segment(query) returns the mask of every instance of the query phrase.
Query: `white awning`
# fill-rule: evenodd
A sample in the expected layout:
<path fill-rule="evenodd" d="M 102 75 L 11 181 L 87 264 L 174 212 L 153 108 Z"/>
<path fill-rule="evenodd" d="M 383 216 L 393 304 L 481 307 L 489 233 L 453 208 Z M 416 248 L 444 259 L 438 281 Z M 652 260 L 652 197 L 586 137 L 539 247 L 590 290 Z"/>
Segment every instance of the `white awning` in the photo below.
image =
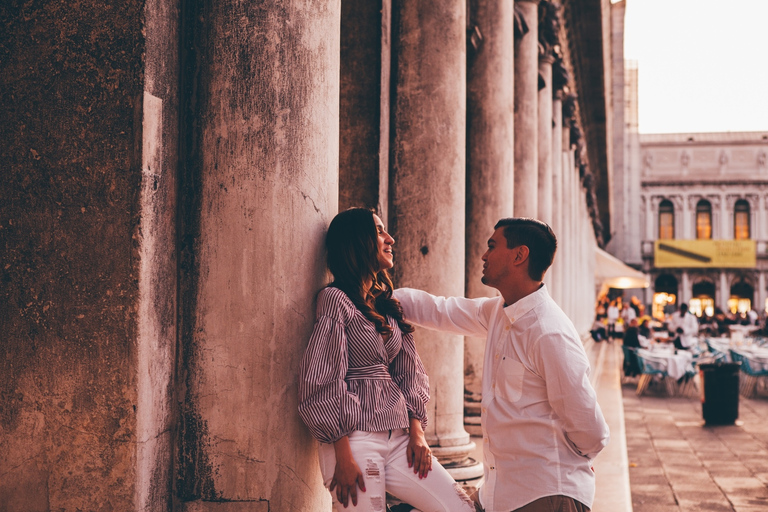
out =
<path fill-rule="evenodd" d="M 598 247 L 596 247 L 595 259 L 596 257 L 595 274 L 596 286 L 604 288 L 616 288 L 620 289 L 645 288 L 650 285 L 650 281 L 647 275 L 630 267 L 617 258 L 611 255 Z"/>

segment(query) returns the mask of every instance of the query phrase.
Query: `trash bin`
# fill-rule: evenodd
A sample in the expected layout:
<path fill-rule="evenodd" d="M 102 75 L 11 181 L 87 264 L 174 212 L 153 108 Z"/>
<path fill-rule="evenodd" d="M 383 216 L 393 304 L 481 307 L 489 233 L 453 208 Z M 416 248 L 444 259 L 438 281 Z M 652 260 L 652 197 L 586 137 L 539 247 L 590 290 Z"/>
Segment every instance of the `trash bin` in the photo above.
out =
<path fill-rule="evenodd" d="M 739 379 L 740 363 L 727 363 L 717 362 L 715 363 L 707 363 L 699 365 L 701 379 L 702 401 L 702 412 L 705 423 L 709 425 L 729 425 L 734 423 L 738 417 L 739 393 Z"/>

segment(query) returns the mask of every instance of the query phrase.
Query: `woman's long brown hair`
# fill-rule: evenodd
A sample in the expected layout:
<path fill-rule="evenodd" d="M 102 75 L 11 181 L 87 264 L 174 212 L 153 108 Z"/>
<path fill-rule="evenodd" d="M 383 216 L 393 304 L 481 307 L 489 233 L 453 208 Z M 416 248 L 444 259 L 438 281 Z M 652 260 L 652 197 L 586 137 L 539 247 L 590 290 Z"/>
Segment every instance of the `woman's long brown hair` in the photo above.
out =
<path fill-rule="evenodd" d="M 403 312 L 399 301 L 392 297 L 393 284 L 386 270 L 379 268 L 378 258 L 377 229 L 373 218 L 374 212 L 363 208 L 351 208 L 336 215 L 330 225 L 326 237 L 327 259 L 328 268 L 335 278 L 331 285 L 343 291 L 368 320 L 374 323 L 377 331 L 385 336 L 389 336 L 393 330 L 386 320 L 386 315 L 392 316 L 397 322 L 402 332 L 411 333 L 415 329 L 403 319 Z M 369 280 L 373 281 L 370 290 L 364 290 L 364 283 Z"/>

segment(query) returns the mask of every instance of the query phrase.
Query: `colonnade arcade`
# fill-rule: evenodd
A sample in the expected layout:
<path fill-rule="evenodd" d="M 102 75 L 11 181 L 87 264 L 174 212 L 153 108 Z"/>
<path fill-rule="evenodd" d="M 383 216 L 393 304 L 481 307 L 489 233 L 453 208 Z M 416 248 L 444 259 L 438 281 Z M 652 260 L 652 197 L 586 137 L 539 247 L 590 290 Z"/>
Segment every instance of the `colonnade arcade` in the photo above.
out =
<path fill-rule="evenodd" d="M 766 272 L 761 270 L 725 269 L 706 269 L 675 270 L 665 269 L 651 274 L 651 287 L 645 290 L 645 304 L 652 304 L 653 315 L 660 318 L 664 315 L 664 306 L 669 305 L 676 307 L 684 303 L 689 305 L 691 312 L 699 316 L 713 316 L 716 309 L 736 314 L 743 313 L 753 309 L 759 313 L 768 312 L 768 290 L 766 290 Z"/>
<path fill-rule="evenodd" d="M 297 368 L 313 325 L 316 293 L 328 282 L 322 242 L 335 213 L 350 206 L 376 207 L 396 240 L 394 281 L 441 295 L 485 296 L 496 292 L 480 284 L 482 252 L 499 217 L 536 216 L 552 226 L 560 241 L 554 266 L 545 278 L 551 294 L 583 333 L 593 321 L 595 247 L 610 230 L 607 206 L 607 123 L 604 58 L 609 53 L 604 0 L 572 0 L 568 2 L 454 0 L 358 2 L 129 1 L 119 13 L 109 4 L 87 1 L 75 4 L 57 3 L 55 12 L 35 3 L 18 3 L 4 28 L 15 46 L 0 85 L 9 98 L 0 146 L 6 167 L 0 221 L 7 244 L 4 264 L 6 327 L 6 363 L 1 374 L 4 462 L 15 469 L 0 480 L 0 502 L 43 503 L 39 509 L 192 510 L 324 510 L 331 504 L 317 465 L 317 446 L 297 414 Z M 482 341 L 419 330 L 415 338 L 430 378 L 428 442 L 458 480 L 480 477 L 482 466 L 468 457 L 473 447 L 464 425 L 465 396 L 470 405 L 479 400 Z"/>

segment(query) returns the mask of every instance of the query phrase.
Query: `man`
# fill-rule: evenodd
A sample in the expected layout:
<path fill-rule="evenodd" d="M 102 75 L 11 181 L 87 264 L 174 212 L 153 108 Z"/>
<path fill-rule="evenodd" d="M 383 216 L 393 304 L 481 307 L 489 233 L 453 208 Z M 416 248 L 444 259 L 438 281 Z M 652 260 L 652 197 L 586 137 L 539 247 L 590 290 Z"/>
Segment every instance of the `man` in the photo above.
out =
<path fill-rule="evenodd" d="M 486 512 L 509 511 L 533 512 L 554 510 L 581 512 L 590 510 L 594 497 L 595 484 L 591 461 L 608 443 L 609 431 L 588 378 L 589 364 L 580 339 L 572 323 L 550 297 L 542 280 L 554 257 L 557 240 L 548 225 L 532 219 L 514 218 L 499 220 L 483 257 L 483 283 L 498 290 L 501 297 L 473 299 L 436 297 L 420 290 L 400 289 L 394 293 L 401 303 L 408 321 L 420 326 L 468 336 L 486 336 L 481 413 L 484 447 L 485 482 L 480 491 L 480 501 Z"/>
<path fill-rule="evenodd" d="M 616 335 L 616 326 L 620 315 L 620 311 L 615 301 L 611 301 L 607 309 L 608 335 L 609 340 Z"/>
<path fill-rule="evenodd" d="M 683 349 L 687 350 L 697 343 L 698 325 L 698 321 L 696 317 L 689 312 L 688 304 L 683 303 L 680 307 L 680 312 L 670 317 L 668 324 L 668 329 L 674 338 L 674 344 L 677 349 Z"/>

